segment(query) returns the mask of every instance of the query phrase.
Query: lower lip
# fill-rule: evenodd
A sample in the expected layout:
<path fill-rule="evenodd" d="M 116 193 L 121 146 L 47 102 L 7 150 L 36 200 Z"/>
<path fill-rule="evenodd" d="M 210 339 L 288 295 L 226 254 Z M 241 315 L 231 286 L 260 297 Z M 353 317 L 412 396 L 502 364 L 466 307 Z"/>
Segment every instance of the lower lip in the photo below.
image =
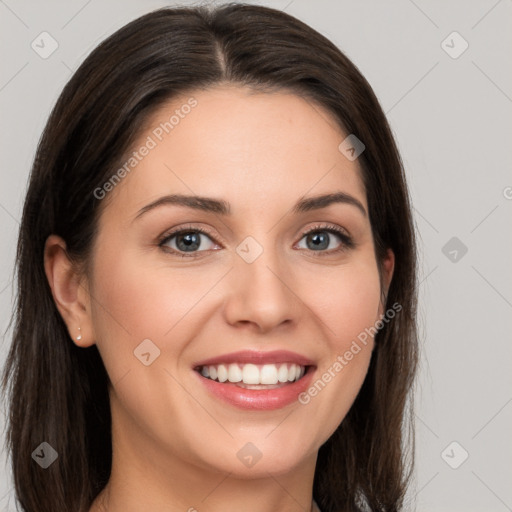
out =
<path fill-rule="evenodd" d="M 203 377 L 199 372 L 195 372 L 205 387 L 212 393 L 225 402 L 242 409 L 253 410 L 273 410 L 282 408 L 294 402 L 298 401 L 298 396 L 308 388 L 313 377 L 315 367 L 309 367 L 308 370 L 302 378 L 292 383 L 286 384 L 283 387 L 271 389 L 262 389 L 258 390 L 242 388 L 233 383 L 222 383 Z"/>

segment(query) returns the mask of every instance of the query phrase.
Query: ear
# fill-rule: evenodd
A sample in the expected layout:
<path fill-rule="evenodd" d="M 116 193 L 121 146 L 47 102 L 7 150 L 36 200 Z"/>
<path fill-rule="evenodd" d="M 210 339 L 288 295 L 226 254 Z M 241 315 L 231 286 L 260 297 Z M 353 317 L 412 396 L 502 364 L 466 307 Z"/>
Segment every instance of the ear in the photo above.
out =
<path fill-rule="evenodd" d="M 384 314 L 384 310 L 386 303 L 388 292 L 391 282 L 393 276 L 395 263 L 395 257 L 394 252 L 390 249 L 388 249 L 385 257 L 381 265 L 381 281 L 382 297 L 379 308 L 379 317 Z"/>
<path fill-rule="evenodd" d="M 66 244 L 62 238 L 56 235 L 50 235 L 46 240 L 44 252 L 44 268 L 52 293 L 57 308 L 67 326 L 69 335 L 74 343 L 78 346 L 85 348 L 95 343 L 90 314 L 90 298 L 86 277 L 78 274 L 67 253 Z"/>

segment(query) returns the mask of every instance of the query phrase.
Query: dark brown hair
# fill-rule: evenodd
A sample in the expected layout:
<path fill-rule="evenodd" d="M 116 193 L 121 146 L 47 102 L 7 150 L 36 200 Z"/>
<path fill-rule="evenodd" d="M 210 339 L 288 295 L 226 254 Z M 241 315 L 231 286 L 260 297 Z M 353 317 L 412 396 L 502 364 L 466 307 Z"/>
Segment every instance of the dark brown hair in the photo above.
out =
<path fill-rule="evenodd" d="M 290 90 L 327 109 L 347 134 L 354 134 L 367 146 L 358 159 L 366 192 L 377 260 L 380 266 L 389 247 L 395 254 L 395 272 L 384 305 L 399 304 L 402 310 L 379 330 L 367 377 L 348 415 L 328 441 L 320 448 L 314 480 L 314 498 L 324 512 L 373 511 L 401 511 L 413 461 L 414 441 L 410 392 L 417 365 L 416 299 L 417 291 L 415 235 L 403 166 L 387 120 L 369 84 L 351 61 L 329 40 L 296 18 L 272 8 L 232 3 L 212 9 L 204 7 L 158 9 L 131 22 L 103 41 L 85 60 L 63 90 L 53 110 L 38 145 L 24 206 L 17 250 L 17 289 L 13 340 L 3 373 L 2 390 L 9 393 L 7 438 L 17 499 L 25 512 L 86 511 L 109 479 L 112 454 L 107 374 L 96 346 L 81 349 L 73 343 L 53 300 L 43 265 L 44 243 L 51 233 L 64 238 L 70 258 L 87 263 L 96 233 L 101 203 L 92 192 L 103 185 L 112 175 L 149 117 L 163 104 L 179 94 L 223 83 L 248 86 L 258 90 Z M 45 440 L 59 453 L 58 461 L 43 471 L 30 455 Z"/>

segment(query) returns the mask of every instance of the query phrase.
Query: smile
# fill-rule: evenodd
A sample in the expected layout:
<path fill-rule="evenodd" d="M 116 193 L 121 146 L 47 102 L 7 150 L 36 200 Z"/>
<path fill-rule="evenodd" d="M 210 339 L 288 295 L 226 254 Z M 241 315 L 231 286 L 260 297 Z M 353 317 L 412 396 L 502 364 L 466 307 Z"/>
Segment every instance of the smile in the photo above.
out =
<path fill-rule="evenodd" d="M 210 359 L 194 366 L 195 373 L 211 395 L 235 407 L 252 410 L 268 410 L 281 408 L 296 402 L 299 394 L 309 387 L 316 366 L 309 359 L 287 351 L 262 352 L 244 351 Z"/>
<path fill-rule="evenodd" d="M 199 370 L 202 376 L 221 383 L 225 382 L 236 383 L 251 386 L 247 389 L 263 389 L 268 385 L 275 385 L 282 384 L 299 380 L 305 373 L 307 367 L 291 363 L 272 364 L 258 365 L 250 363 L 246 364 L 238 363 L 233 363 L 229 364 L 225 364 L 202 366 Z M 255 388 L 255 385 L 262 385 Z"/>

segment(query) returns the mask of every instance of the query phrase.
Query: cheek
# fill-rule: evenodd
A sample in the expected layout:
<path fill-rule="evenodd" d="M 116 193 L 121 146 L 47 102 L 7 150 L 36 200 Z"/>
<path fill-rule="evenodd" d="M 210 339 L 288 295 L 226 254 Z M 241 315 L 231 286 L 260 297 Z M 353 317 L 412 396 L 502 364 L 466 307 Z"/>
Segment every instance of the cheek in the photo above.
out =
<path fill-rule="evenodd" d="M 324 440 L 328 439 L 344 419 L 354 402 L 366 377 L 372 354 L 374 343 L 371 331 L 378 317 L 380 290 L 378 271 L 367 268 L 358 272 L 348 270 L 339 274 L 340 282 L 325 283 L 324 290 L 330 293 L 331 300 L 318 298 L 321 308 L 319 315 L 325 328 L 324 355 L 318 367 L 316 378 L 308 389 L 299 398 L 299 402 L 304 406 L 307 413 L 317 418 L 318 431 L 311 433 Z"/>
<path fill-rule="evenodd" d="M 115 255 L 111 249 L 97 251 L 92 296 L 93 321 L 97 345 L 107 365 L 110 363 L 116 367 L 133 365 L 133 352 L 144 339 L 151 339 L 160 350 L 164 350 L 163 341 L 171 335 L 166 336 L 180 320 L 184 317 L 204 291 L 199 289 L 180 273 L 169 273 L 169 279 L 161 269 L 143 267 L 135 255 L 124 249 L 122 255 Z M 178 352 L 180 348 L 179 344 L 174 343 L 164 349 Z M 111 247 L 117 246 L 112 242 Z"/>
<path fill-rule="evenodd" d="M 374 261 L 369 259 L 322 271 L 315 274 L 314 285 L 308 285 L 309 289 L 307 295 L 310 299 L 311 307 L 320 319 L 326 338 L 330 340 L 333 349 L 341 350 L 361 333 L 364 329 L 374 325 L 378 318 L 380 299 L 380 286 L 378 270 Z"/>
<path fill-rule="evenodd" d="M 303 295 L 309 297 L 308 305 L 318 319 L 316 323 L 322 330 L 318 346 L 322 353 L 315 377 L 308 389 L 299 396 L 300 412 L 306 418 L 316 418 L 315 425 L 305 433 L 301 432 L 303 442 L 312 444 L 325 442 L 339 426 L 349 411 L 366 377 L 373 349 L 373 339 L 368 333 L 379 317 L 380 291 L 379 275 L 375 260 L 368 253 L 343 265 L 315 272 L 314 280 L 302 281 Z"/>
<path fill-rule="evenodd" d="M 115 328 L 123 328 L 135 337 L 140 336 L 148 337 L 152 335 L 159 338 L 172 327 L 173 323 L 190 309 L 193 299 L 197 294 L 197 283 L 190 281 L 191 276 L 185 271 L 166 271 L 160 266 L 144 265 L 144 255 L 120 242 L 111 240 L 108 247 L 98 250 L 95 256 L 96 265 L 94 269 L 94 292 L 98 300 L 105 308 L 98 307 L 100 317 L 110 324 L 115 323 L 119 324 Z M 115 247 L 124 247 L 116 252 Z"/>

